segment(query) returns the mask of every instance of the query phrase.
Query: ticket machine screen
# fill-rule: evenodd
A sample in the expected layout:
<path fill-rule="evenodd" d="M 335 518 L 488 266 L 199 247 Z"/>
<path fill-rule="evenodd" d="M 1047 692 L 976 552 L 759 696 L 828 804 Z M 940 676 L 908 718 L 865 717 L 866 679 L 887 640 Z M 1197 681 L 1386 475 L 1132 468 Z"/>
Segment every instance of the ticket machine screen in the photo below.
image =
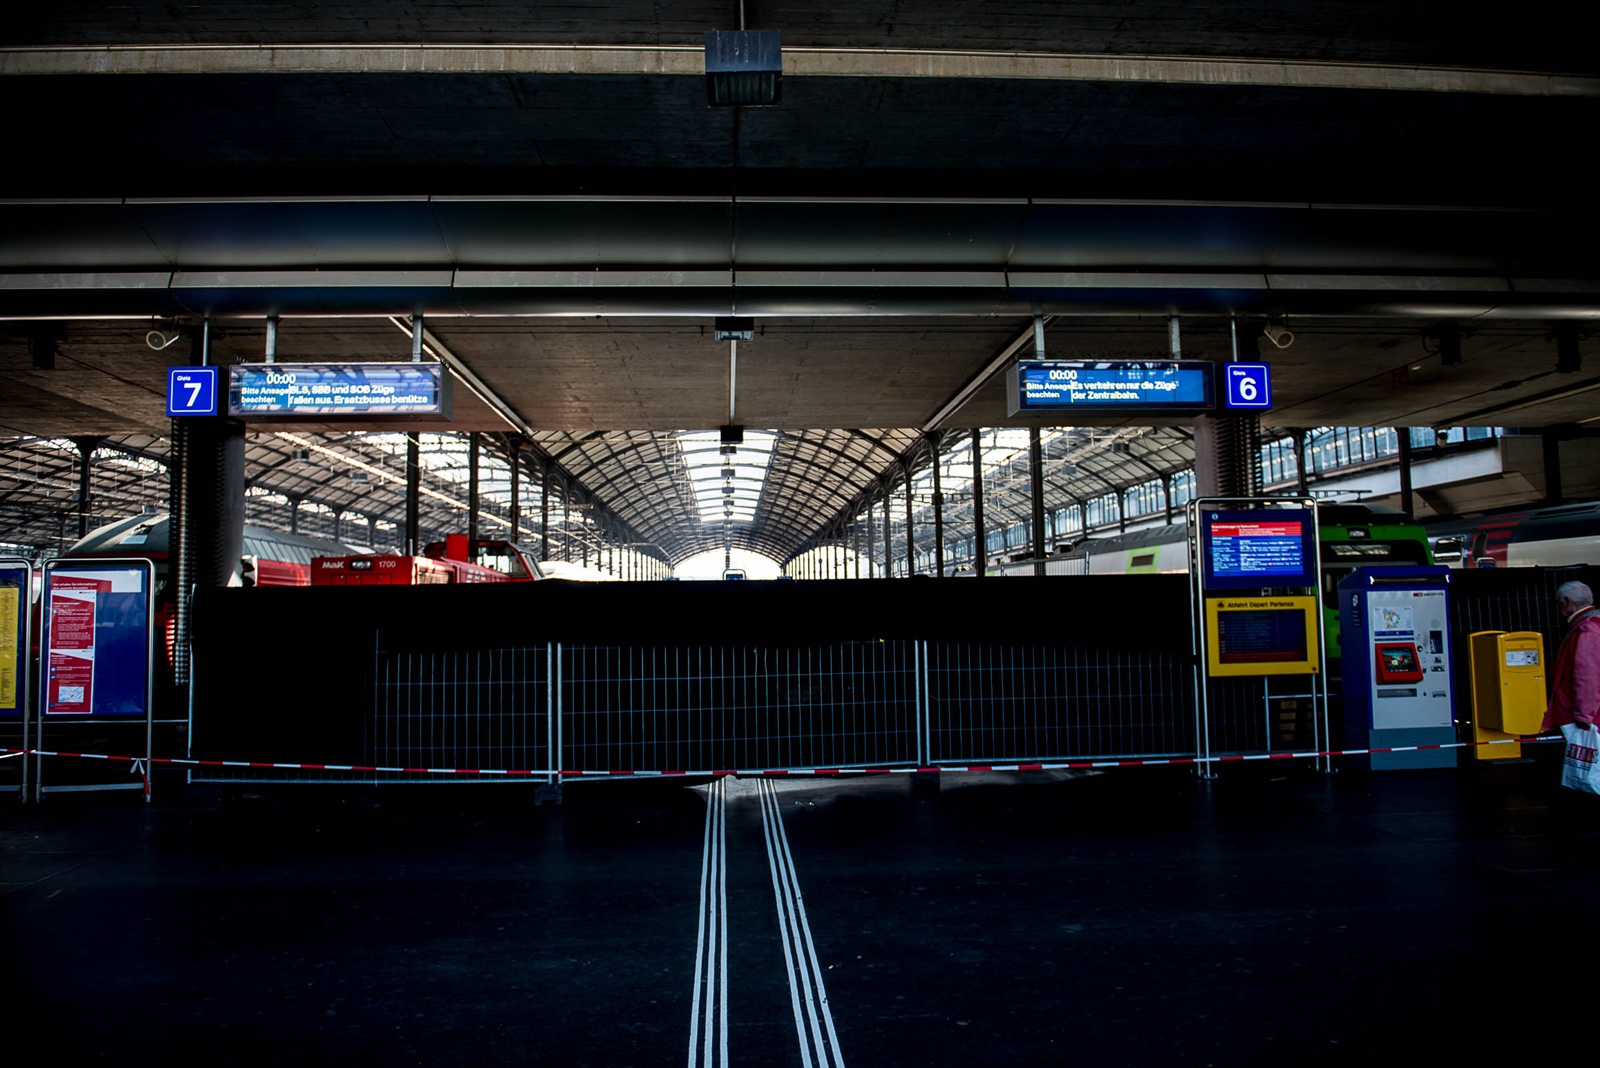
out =
<path fill-rule="evenodd" d="M 1410 642 L 1377 643 L 1376 650 L 1376 669 L 1377 681 L 1382 684 L 1420 682 L 1425 677 L 1415 644 Z"/>

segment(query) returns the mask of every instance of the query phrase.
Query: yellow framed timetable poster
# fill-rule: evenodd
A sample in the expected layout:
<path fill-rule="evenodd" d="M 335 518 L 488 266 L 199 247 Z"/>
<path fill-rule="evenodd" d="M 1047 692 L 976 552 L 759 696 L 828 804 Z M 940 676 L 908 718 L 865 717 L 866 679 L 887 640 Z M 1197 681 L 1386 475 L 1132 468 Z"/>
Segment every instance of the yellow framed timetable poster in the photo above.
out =
<path fill-rule="evenodd" d="M 1206 600 L 1206 622 L 1208 642 L 1208 673 L 1211 677 L 1244 675 L 1313 674 L 1319 670 L 1319 643 L 1317 637 L 1317 600 L 1311 596 L 1294 595 L 1290 596 L 1225 596 Z"/>

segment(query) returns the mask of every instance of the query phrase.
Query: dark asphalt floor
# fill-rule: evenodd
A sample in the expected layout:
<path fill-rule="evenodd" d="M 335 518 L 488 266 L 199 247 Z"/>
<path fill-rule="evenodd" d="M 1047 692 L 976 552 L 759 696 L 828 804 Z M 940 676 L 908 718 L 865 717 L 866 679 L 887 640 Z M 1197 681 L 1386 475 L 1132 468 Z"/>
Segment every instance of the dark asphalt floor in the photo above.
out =
<path fill-rule="evenodd" d="M 858 1065 L 1336 1064 L 1402 1057 L 1424 1064 L 1459 1055 L 1553 1056 L 1559 1033 L 1553 1013 L 1566 992 L 1592 997 L 1591 966 L 1563 933 L 1562 920 L 1590 916 L 1600 898 L 1600 806 L 1556 788 L 1557 765 L 1544 753 L 1533 763 L 1474 770 L 1321 776 L 1302 769 L 1232 768 L 1208 784 L 1176 769 L 1133 768 L 1093 775 L 946 775 L 938 787 L 913 787 L 906 776 L 779 783 L 776 794 L 843 1063 Z M 51 1061 L 131 1064 L 489 1064 L 683 1066 L 689 1053 L 709 791 L 661 781 L 569 784 L 563 806 L 533 807 L 531 789 L 473 785 L 347 790 L 277 788 L 227 799 L 170 784 L 148 810 L 129 795 L 55 796 L 38 809 L 0 803 L 0 972 L 7 1029 L 39 1035 Z M 727 1046 L 730 1065 L 801 1065 L 802 1057 L 756 783 L 729 782 L 726 802 Z"/>

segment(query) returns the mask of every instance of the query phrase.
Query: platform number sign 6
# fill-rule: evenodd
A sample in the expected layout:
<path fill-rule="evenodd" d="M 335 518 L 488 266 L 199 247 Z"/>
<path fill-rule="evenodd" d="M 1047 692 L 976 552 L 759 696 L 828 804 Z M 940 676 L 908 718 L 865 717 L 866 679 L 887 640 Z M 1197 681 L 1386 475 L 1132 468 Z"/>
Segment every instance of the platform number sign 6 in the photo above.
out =
<path fill-rule="evenodd" d="M 1267 410 L 1272 407 L 1270 365 L 1263 363 L 1231 363 L 1223 365 L 1226 387 L 1226 407 L 1230 409 Z"/>
<path fill-rule="evenodd" d="M 185 416 L 209 416 L 217 414 L 218 402 L 218 369 L 214 367 L 171 367 L 169 371 L 167 398 L 167 415 L 172 417 Z"/>

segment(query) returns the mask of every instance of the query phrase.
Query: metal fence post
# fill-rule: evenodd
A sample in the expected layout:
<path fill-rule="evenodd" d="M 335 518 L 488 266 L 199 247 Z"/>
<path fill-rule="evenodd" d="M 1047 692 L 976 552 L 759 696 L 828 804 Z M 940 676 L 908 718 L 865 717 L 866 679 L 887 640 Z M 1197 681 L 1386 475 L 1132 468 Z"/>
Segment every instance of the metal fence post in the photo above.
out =
<path fill-rule="evenodd" d="M 1192 675 L 1195 696 L 1194 701 L 1197 770 L 1201 778 L 1211 778 L 1214 774 L 1210 760 L 1209 697 L 1209 680 L 1205 668 L 1203 596 L 1201 585 L 1201 571 L 1200 548 L 1198 540 L 1199 520 L 1199 500 L 1192 500 L 1186 503 L 1187 534 L 1190 564 L 1188 579 L 1190 603 Z"/>
<path fill-rule="evenodd" d="M 928 743 L 929 739 L 927 709 L 928 668 L 925 641 L 913 642 L 915 693 L 914 703 L 916 720 L 917 754 L 917 765 L 924 768 L 929 762 Z"/>
<path fill-rule="evenodd" d="M 560 643 L 547 643 L 547 708 L 548 712 L 547 733 L 547 757 L 551 771 L 548 780 L 551 784 L 559 783 L 559 771 L 564 765 L 561 758 L 561 740 L 560 719 L 561 715 L 560 656 Z"/>

